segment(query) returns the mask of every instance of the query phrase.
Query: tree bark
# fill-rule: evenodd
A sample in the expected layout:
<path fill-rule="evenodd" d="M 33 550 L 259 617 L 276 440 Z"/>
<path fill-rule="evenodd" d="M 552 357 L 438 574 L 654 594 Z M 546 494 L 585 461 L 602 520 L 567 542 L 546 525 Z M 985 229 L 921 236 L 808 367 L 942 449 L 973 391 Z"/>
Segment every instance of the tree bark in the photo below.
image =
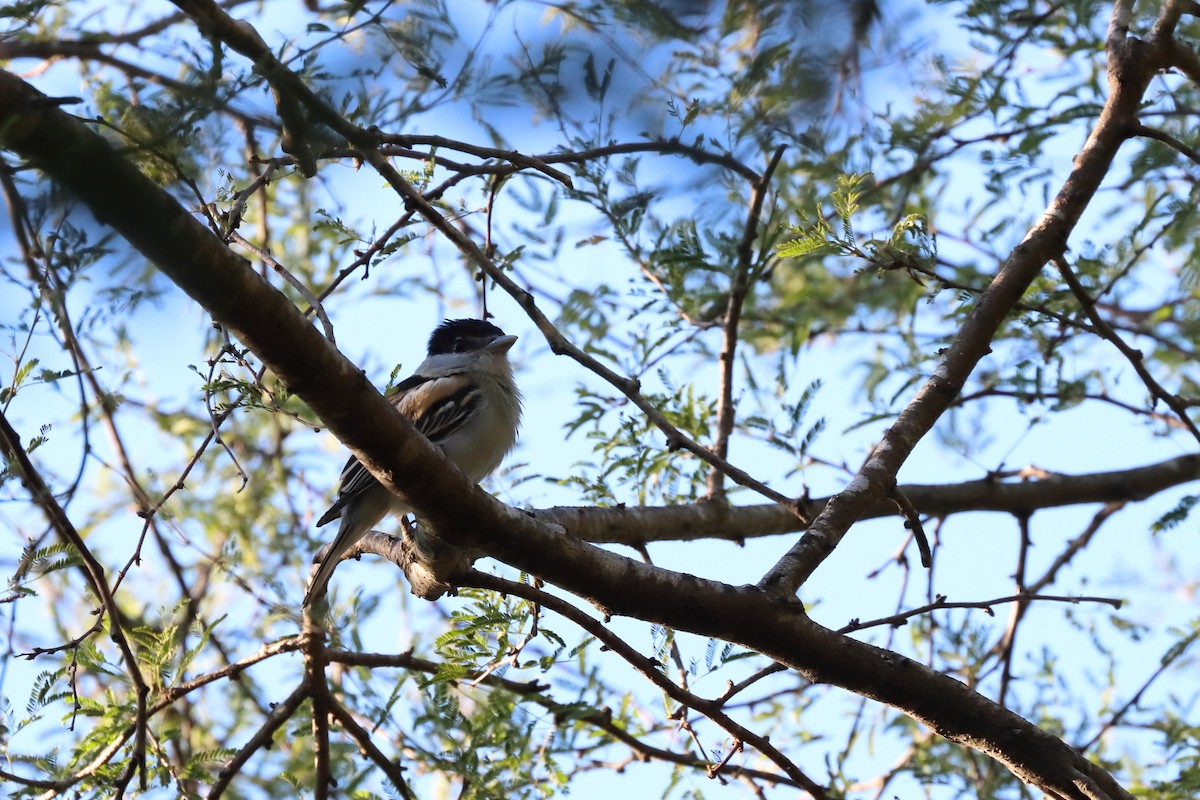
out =
<path fill-rule="evenodd" d="M 910 659 L 837 634 L 810 620 L 796 599 L 775 597 L 755 587 L 736 587 L 644 564 L 575 539 L 565 529 L 499 503 L 455 470 L 288 301 L 167 194 L 91 130 L 11 74 L 0 71 L 0 145 L 25 158 L 84 201 L 98 219 L 111 226 L 244 343 L 302 398 L 385 486 L 405 496 L 424 521 L 445 541 L 464 548 L 475 548 L 581 596 L 608 611 L 738 643 L 780 660 L 813 681 L 836 685 L 893 706 L 953 741 L 982 750 L 1005 764 L 1015 775 L 1055 797 L 1076 800 L 1129 797 L 1105 771 L 1094 765 L 1063 742 L 955 680 Z"/>

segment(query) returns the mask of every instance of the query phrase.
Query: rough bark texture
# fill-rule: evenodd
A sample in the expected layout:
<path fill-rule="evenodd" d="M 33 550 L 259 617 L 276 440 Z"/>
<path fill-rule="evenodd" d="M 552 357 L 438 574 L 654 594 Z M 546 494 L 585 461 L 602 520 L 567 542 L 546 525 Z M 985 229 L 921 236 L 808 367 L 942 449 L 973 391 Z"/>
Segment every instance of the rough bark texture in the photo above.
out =
<path fill-rule="evenodd" d="M 71 118 L 11 74 L 0 72 L 0 134 L 3 146 L 36 164 L 47 175 L 80 197 L 99 219 L 113 227 L 260 357 L 388 487 L 407 495 L 424 520 L 448 543 L 479 550 L 584 597 L 609 611 L 739 643 L 780 660 L 814 681 L 840 686 L 900 709 L 948 738 L 987 753 L 1007 765 L 1017 776 L 1057 798 L 1129 798 L 1109 775 L 1061 741 L 953 679 L 899 655 L 836 634 L 807 618 L 798 600 L 752 587 L 737 587 L 655 567 L 605 551 L 566 534 L 564 517 L 554 526 L 497 502 L 444 463 L 436 468 L 440 454 L 411 428 L 348 361 L 280 294 L 163 191 L 78 120 Z M 918 439 L 932 408 L 920 404 L 896 425 L 890 437 L 903 443 L 876 455 L 880 469 L 892 470 Z M 993 289 L 1015 303 L 1034 264 L 1062 244 L 1066 229 L 1047 219 L 1049 245 L 1021 258 L 1022 276 Z M 949 402 L 961 377 L 939 376 L 921 395 L 937 394 L 936 406 Z M 981 357 L 986 331 L 974 331 L 960 346 Z M 858 497 L 879 500 L 870 490 Z"/>

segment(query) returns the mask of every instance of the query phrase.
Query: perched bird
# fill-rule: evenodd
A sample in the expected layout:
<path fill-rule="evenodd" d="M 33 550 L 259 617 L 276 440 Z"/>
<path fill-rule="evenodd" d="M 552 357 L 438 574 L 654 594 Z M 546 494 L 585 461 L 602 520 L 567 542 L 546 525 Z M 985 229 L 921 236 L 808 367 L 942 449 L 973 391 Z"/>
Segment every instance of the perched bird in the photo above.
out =
<path fill-rule="evenodd" d="M 518 338 L 482 319 L 445 320 L 429 337 L 426 360 L 388 396 L 391 402 L 472 481 L 479 481 L 495 470 L 516 442 L 521 412 L 520 399 L 507 353 Z M 342 471 L 336 500 L 317 522 L 318 528 L 340 517 L 339 530 L 310 583 L 303 602 L 306 607 L 324 593 L 331 574 L 343 555 L 388 514 L 403 516 L 413 510 L 381 484 L 352 456 Z"/>

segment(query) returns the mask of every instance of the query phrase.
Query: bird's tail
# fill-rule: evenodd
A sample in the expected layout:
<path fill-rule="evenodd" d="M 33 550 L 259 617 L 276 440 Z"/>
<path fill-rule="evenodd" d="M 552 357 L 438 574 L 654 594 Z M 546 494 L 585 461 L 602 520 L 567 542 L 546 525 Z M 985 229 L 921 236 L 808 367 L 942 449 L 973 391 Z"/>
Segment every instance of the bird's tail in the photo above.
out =
<path fill-rule="evenodd" d="M 338 532 L 332 544 L 324 550 L 324 555 L 320 557 L 319 566 L 312 575 L 302 605 L 307 608 L 316 600 L 325 594 L 328 583 L 336 567 L 346 553 L 371 529 L 375 521 L 370 521 L 364 524 L 349 513 L 343 512 Z"/>

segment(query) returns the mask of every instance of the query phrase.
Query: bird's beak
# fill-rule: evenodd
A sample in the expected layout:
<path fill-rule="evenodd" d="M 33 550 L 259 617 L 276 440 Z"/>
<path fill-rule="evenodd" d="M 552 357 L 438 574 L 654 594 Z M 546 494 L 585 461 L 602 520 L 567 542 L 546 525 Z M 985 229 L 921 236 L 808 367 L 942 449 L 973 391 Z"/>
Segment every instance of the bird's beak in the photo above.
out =
<path fill-rule="evenodd" d="M 489 343 L 483 348 L 486 353 L 498 355 L 506 353 L 513 345 L 517 341 L 518 337 L 514 335 L 503 335 L 495 339 Z"/>

